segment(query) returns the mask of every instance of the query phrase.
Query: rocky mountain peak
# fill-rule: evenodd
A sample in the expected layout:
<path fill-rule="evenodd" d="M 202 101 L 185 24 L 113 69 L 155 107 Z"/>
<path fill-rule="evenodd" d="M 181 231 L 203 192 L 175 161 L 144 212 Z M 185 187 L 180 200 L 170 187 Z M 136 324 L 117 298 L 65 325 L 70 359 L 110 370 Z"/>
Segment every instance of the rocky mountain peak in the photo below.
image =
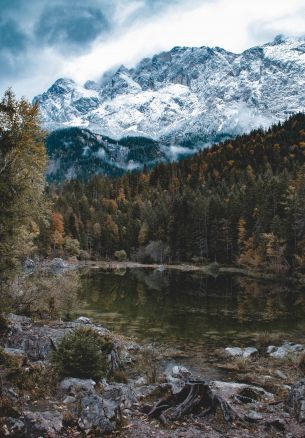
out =
<path fill-rule="evenodd" d="M 248 49 L 239 55 L 218 47 L 175 47 L 168 52 L 163 52 L 152 57 L 144 59 L 131 69 L 122 66 L 113 71 L 106 72 L 99 84 L 88 80 L 83 87 L 68 79 L 59 79 L 43 94 L 34 99 L 40 103 L 43 121 L 48 128 L 71 126 L 80 126 L 89 128 L 96 132 L 116 138 L 128 135 L 138 135 L 165 140 L 185 139 L 196 136 L 203 145 L 219 136 L 234 135 L 259 127 L 265 127 L 279 120 L 283 120 L 292 113 L 305 111 L 305 38 L 294 38 L 278 36 L 272 42 Z"/>

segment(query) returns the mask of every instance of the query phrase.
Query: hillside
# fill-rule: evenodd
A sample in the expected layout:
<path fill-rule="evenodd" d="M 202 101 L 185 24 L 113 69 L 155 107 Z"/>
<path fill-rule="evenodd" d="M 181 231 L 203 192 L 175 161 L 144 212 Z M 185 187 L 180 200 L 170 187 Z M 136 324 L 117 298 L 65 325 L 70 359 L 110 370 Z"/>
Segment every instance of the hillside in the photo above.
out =
<path fill-rule="evenodd" d="M 305 160 L 305 115 L 299 114 L 292 117 L 285 123 L 276 125 L 265 132 L 260 130 L 214 146 L 186 160 L 168 164 L 161 164 L 148 173 L 129 173 L 120 178 L 112 180 L 102 177 L 95 177 L 86 184 L 76 181 L 66 182 L 60 188 L 52 187 L 50 194 L 55 203 L 55 211 L 63 217 L 65 234 L 80 242 L 81 248 L 97 258 L 113 255 L 116 250 L 124 249 L 133 260 L 162 262 L 169 261 L 218 261 L 224 263 L 236 263 L 278 273 L 286 272 L 291 269 L 302 269 L 305 260 L 304 247 L 305 230 L 304 223 L 305 174 L 303 168 Z"/>
<path fill-rule="evenodd" d="M 162 161 L 168 161 L 170 157 L 165 154 L 162 144 L 148 138 L 134 137 L 127 137 L 117 141 L 105 136 L 93 133 L 87 129 L 74 127 L 56 130 L 50 133 L 46 140 L 46 145 L 49 157 L 49 163 L 47 171 L 47 179 L 51 182 L 59 182 L 76 178 L 85 181 L 89 180 L 93 175 L 119 176 L 129 170 L 141 170 L 145 165 L 148 169 Z"/>

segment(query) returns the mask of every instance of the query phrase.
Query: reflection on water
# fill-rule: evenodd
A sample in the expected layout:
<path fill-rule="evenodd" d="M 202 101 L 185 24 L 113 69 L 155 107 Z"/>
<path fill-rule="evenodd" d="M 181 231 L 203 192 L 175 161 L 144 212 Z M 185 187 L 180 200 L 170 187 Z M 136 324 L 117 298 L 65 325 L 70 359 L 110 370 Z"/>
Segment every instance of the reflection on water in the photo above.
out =
<path fill-rule="evenodd" d="M 235 275 L 222 275 L 216 278 L 208 277 L 200 273 L 188 273 L 176 271 L 163 271 L 140 269 L 133 269 L 125 272 L 109 273 L 93 270 L 83 275 L 81 296 L 82 304 L 79 313 L 89 315 L 94 320 L 117 332 L 144 340 L 155 341 L 183 346 L 188 345 L 198 346 L 203 345 L 223 346 L 237 339 L 253 339 L 253 334 L 262 331 L 278 331 L 286 333 L 301 332 L 305 327 L 305 291 L 283 284 L 263 282 Z"/>

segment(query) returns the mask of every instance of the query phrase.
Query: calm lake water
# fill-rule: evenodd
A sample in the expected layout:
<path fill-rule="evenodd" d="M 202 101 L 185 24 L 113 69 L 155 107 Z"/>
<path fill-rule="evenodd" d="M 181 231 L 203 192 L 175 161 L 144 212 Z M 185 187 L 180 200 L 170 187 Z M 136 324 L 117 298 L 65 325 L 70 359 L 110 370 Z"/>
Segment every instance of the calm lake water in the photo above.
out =
<path fill-rule="evenodd" d="M 301 337 L 305 332 L 305 289 L 297 290 L 295 286 L 270 282 L 263 282 L 236 275 L 221 275 L 216 278 L 198 273 L 191 273 L 169 270 L 163 272 L 149 269 L 134 269 L 109 273 L 104 271 L 93 269 L 82 275 L 81 306 L 78 313 L 89 317 L 113 331 L 145 341 L 154 342 L 160 345 L 178 348 L 190 355 L 200 355 L 221 347 L 230 346 L 255 345 L 255 336 L 260 332 L 279 332 L 288 337 Z"/>

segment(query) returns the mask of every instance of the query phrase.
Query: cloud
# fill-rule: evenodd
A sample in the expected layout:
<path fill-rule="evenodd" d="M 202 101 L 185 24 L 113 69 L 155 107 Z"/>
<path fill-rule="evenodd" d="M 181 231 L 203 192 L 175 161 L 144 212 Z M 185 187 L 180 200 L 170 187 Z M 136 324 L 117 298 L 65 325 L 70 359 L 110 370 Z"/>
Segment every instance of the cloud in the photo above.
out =
<path fill-rule="evenodd" d="M 22 31 L 17 23 L 11 19 L 5 20 L 0 18 L 0 50 L 2 51 L 4 50 L 13 54 L 19 53 L 26 48 L 27 40 L 27 35 Z"/>
<path fill-rule="evenodd" d="M 71 7 L 63 5 L 45 8 L 35 28 L 35 36 L 44 43 L 49 46 L 55 46 L 64 51 L 74 49 L 78 51 L 83 51 L 87 49 L 89 44 L 95 40 L 99 36 L 108 32 L 109 28 L 109 23 L 101 10 L 93 7 L 81 6 Z"/>
<path fill-rule="evenodd" d="M 15 75 L 19 73 L 20 67 L 20 62 L 23 58 L 23 54 L 27 47 L 28 41 L 28 37 L 21 29 L 17 23 L 11 19 L 7 19 L 7 20 L 0 18 L 0 49 L 1 67 L 1 71 L 0 75 L 4 77 L 8 75 Z"/>

